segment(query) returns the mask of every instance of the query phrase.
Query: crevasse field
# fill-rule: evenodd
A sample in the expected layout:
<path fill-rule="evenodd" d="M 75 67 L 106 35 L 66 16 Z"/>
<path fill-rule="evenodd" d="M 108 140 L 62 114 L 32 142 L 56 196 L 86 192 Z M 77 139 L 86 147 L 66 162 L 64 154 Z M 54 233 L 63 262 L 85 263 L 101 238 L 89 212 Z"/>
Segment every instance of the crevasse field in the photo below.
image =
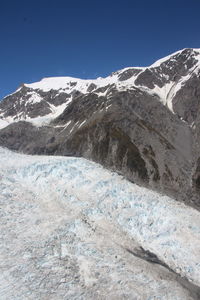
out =
<path fill-rule="evenodd" d="M 129 182 L 122 177 L 105 169 L 99 165 L 81 158 L 38 156 L 31 156 L 19 154 L 0 148 L 0 238 L 1 242 L 0 253 L 0 300 L 15 299 L 19 300 L 28 299 L 136 299 L 155 300 L 159 299 L 178 300 L 199 299 L 200 273 L 200 212 L 175 201 L 167 197 L 137 186 Z"/>

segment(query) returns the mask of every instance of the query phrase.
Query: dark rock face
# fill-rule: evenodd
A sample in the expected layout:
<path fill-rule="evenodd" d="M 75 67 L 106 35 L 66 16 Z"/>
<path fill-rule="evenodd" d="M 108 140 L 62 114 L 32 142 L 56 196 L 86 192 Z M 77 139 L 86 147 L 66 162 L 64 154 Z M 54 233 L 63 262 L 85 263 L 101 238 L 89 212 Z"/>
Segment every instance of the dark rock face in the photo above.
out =
<path fill-rule="evenodd" d="M 21 122 L 8 126 L 0 131 L 0 144 L 10 148 L 32 154 L 50 154 L 74 156 L 82 156 L 93 160 L 124 175 L 132 181 L 178 196 L 179 191 L 185 189 L 189 184 L 189 171 L 191 168 L 191 149 L 183 146 L 185 140 L 190 138 L 190 128 L 181 121 L 158 101 L 147 94 L 136 90 L 118 93 L 109 99 L 109 103 L 113 103 L 106 111 L 107 99 L 104 97 L 99 97 L 95 94 L 91 94 L 77 98 L 75 103 L 71 103 L 63 113 L 49 126 L 37 128 L 26 122 Z M 70 120 L 74 120 L 66 129 L 64 124 Z M 78 125 L 85 121 L 81 127 Z M 177 169 L 177 164 L 182 167 Z"/>
<path fill-rule="evenodd" d="M 195 167 L 195 171 L 193 177 L 193 182 L 194 188 L 198 191 L 200 191 L 200 156 L 197 161 L 197 163 Z"/>
<path fill-rule="evenodd" d="M 1 145 L 6 145 L 9 149 L 26 153 L 33 154 L 42 154 L 46 153 L 48 147 L 49 149 L 47 154 L 54 154 L 54 151 L 51 152 L 51 146 L 54 140 L 52 136 L 56 135 L 56 129 L 49 127 L 44 127 L 38 128 L 27 122 L 20 121 L 20 122 L 12 124 L 1 130 L 1 134 L 0 141 Z"/>
<path fill-rule="evenodd" d="M 141 71 L 142 73 L 142 68 L 141 70 L 139 69 L 130 69 L 126 70 L 122 73 L 119 75 L 119 81 L 124 81 L 131 78 L 131 77 L 140 73 Z"/>
<path fill-rule="evenodd" d="M 144 72 L 140 73 L 135 82 L 137 84 L 135 85 L 145 86 L 151 89 L 153 89 L 155 86 L 156 85 L 160 87 L 162 87 L 164 83 L 163 82 L 157 75 L 155 72 L 150 69 L 146 69 Z"/>
<path fill-rule="evenodd" d="M 97 86 L 96 85 L 92 83 L 93 84 L 90 84 L 87 90 L 89 92 L 91 92 L 97 88 Z"/>
<path fill-rule="evenodd" d="M 0 111 L 4 111 L 4 117 L 18 115 L 19 111 L 29 117 L 43 116 L 51 111 L 51 105 L 58 106 L 72 99 L 66 106 L 65 110 L 47 126 L 37 127 L 27 122 L 14 123 L 0 130 L 0 145 L 15 150 L 31 154 L 40 154 L 81 156 L 95 161 L 110 169 L 115 170 L 130 180 L 174 197 L 190 205 L 200 208 L 200 160 L 199 156 L 200 144 L 199 140 L 200 134 L 200 88 L 199 73 L 195 71 L 196 58 L 194 50 L 188 49 L 172 56 L 158 66 L 142 69 L 132 69 L 121 72 L 118 77 L 119 81 L 123 82 L 136 75 L 135 84 L 120 92 L 114 83 L 99 87 L 96 83 L 89 84 L 85 94 L 78 90 L 75 82 L 70 83 L 75 88 L 71 94 L 60 91 L 52 90 L 45 92 L 39 89 L 35 90 L 43 100 L 31 106 L 31 103 L 27 104 L 28 94 L 33 91 L 25 86 L 19 91 L 0 102 Z M 172 101 L 173 112 L 163 104 L 158 94 L 149 92 L 156 86 L 161 89 L 167 83 L 172 82 L 172 87 L 183 78 L 187 78 L 174 95 Z"/>
<path fill-rule="evenodd" d="M 178 114 L 178 116 L 184 119 L 187 123 L 191 124 L 196 121 L 198 114 L 199 116 L 200 110 L 200 72 L 198 75 L 194 75 L 183 85 L 182 89 L 179 90 L 173 100 L 173 107 L 174 111 Z"/>
<path fill-rule="evenodd" d="M 179 81 L 181 77 L 188 75 L 188 70 L 191 70 L 194 65 L 198 62 L 195 58 L 195 51 L 192 49 L 186 49 L 180 53 L 176 54 L 172 56 L 167 60 L 162 63 L 158 66 L 154 67 L 150 67 L 140 73 L 135 82 L 137 84 L 135 85 L 145 86 L 151 89 L 153 89 L 155 86 L 162 87 L 167 83 L 171 81 L 178 82 L 178 79 Z"/>
<path fill-rule="evenodd" d="M 0 112 L 2 111 L 4 114 L 4 118 L 9 117 L 15 117 L 16 121 L 18 118 L 19 120 L 23 117 L 24 119 L 28 118 L 35 118 L 39 116 L 44 116 L 50 114 L 52 111 L 50 105 L 58 106 L 66 102 L 70 97 L 70 95 L 65 93 L 58 93 L 58 91 L 52 90 L 48 92 L 44 92 L 40 90 L 35 91 L 23 85 L 22 89 L 12 95 L 8 96 L 4 100 L 0 102 Z M 41 101 L 35 101 L 31 99 L 32 94 L 36 97 L 43 100 Z"/>

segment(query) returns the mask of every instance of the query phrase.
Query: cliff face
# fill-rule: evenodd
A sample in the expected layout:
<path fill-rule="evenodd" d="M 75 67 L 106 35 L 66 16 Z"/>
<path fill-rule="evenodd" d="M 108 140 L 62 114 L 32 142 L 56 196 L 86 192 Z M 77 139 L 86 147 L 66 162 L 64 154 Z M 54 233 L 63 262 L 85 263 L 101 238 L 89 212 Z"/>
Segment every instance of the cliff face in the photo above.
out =
<path fill-rule="evenodd" d="M 185 49 L 161 60 L 147 68 L 129 68 L 116 72 L 105 78 L 99 78 L 95 80 L 83 80 L 66 77 L 62 78 L 49 78 L 37 83 L 23 85 L 13 94 L 5 98 L 0 104 L 0 145 L 15 150 L 31 154 L 43 154 L 77 156 L 88 158 L 120 173 L 132 181 L 160 191 L 196 207 L 200 207 L 199 191 L 200 187 L 200 142 L 200 50 Z"/>

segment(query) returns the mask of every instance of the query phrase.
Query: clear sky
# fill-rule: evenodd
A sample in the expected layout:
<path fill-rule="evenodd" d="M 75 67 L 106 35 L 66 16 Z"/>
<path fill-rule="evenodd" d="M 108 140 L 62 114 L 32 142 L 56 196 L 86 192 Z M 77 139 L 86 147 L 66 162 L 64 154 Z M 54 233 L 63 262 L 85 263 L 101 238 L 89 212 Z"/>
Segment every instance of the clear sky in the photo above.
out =
<path fill-rule="evenodd" d="M 101 1 L 89 0 L 39 0 L 4 0 L 0 0 L 0 98 L 12 92 L 22 83 L 28 83 L 37 81 L 44 77 L 55 76 L 70 76 L 84 78 L 104 77 L 119 69 L 130 66 L 146 66 L 160 58 L 183 48 L 200 48 L 200 0 L 165 0 L 140 0 L 136 1 L 132 0 Z"/>

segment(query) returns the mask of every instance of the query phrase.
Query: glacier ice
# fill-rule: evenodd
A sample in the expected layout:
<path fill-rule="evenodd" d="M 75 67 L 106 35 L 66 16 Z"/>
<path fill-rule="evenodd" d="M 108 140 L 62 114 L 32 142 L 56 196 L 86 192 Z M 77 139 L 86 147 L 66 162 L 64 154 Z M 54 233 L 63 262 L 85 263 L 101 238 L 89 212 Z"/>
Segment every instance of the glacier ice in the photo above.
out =
<path fill-rule="evenodd" d="M 131 183 L 120 176 L 107 170 L 95 163 L 81 158 L 65 157 L 30 156 L 16 153 L 0 148 L 1 163 L 0 168 L 0 213 L 1 239 L 0 262 L 1 269 L 0 280 L 0 299 L 45 299 L 47 294 L 49 299 L 109 299 L 192 299 L 190 293 L 176 279 L 175 273 L 187 279 L 195 285 L 200 286 L 200 213 L 192 208 L 188 207 L 169 198 Z M 130 254 L 140 247 L 154 253 L 172 272 L 157 264 L 152 264 Z"/>

